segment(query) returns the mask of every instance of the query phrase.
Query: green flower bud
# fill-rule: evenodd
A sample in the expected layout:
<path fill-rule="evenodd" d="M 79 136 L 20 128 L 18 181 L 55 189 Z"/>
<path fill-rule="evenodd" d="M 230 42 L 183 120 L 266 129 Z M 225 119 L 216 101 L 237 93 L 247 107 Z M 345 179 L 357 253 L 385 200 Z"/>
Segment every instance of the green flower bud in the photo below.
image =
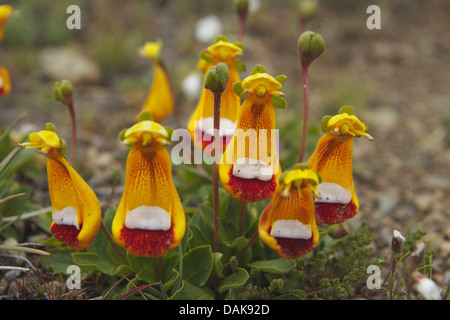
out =
<path fill-rule="evenodd" d="M 298 8 L 301 18 L 306 19 L 306 20 L 311 19 L 317 15 L 318 13 L 318 5 L 317 0 L 301 0 L 298 5 Z"/>
<path fill-rule="evenodd" d="M 54 86 L 54 90 L 55 98 L 58 101 L 62 102 L 62 103 L 67 105 L 68 104 L 72 101 L 73 97 L 73 88 L 72 84 L 68 81 L 67 80 L 63 80 L 60 82 L 56 82 Z"/>
<path fill-rule="evenodd" d="M 238 14 L 241 19 L 244 19 L 247 15 L 248 14 L 249 0 L 235 0 L 234 3 L 234 5 Z"/>
<path fill-rule="evenodd" d="M 318 57 L 323 53 L 325 45 L 324 41 L 321 35 L 315 32 L 311 31 L 306 31 L 299 37 L 298 44 L 299 55 L 302 65 L 308 66 Z"/>
<path fill-rule="evenodd" d="M 219 62 L 219 63 L 211 67 L 206 75 L 204 83 L 204 88 L 208 89 L 214 93 L 221 93 L 225 91 L 228 83 L 229 77 L 229 70 L 227 65 L 223 62 Z"/>

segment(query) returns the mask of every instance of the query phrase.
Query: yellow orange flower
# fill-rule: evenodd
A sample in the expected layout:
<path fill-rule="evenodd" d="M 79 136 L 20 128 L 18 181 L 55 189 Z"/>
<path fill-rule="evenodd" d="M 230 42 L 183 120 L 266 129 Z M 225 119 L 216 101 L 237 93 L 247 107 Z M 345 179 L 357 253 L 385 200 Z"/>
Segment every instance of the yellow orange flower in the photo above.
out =
<path fill-rule="evenodd" d="M 222 144 L 225 148 L 227 142 L 232 135 L 236 127 L 236 120 L 237 114 L 240 104 L 240 99 L 233 90 L 233 83 L 240 81 L 237 65 L 244 67 L 235 60 L 243 54 L 243 46 L 239 43 L 231 43 L 224 37 L 218 37 L 215 43 L 205 50 L 199 64 L 199 68 L 205 71 L 205 76 L 211 67 L 222 61 L 227 64 L 229 71 L 229 79 L 227 87 L 221 97 L 220 126 L 220 135 L 222 138 Z M 187 128 L 191 135 L 191 138 L 195 145 L 203 150 L 214 141 L 213 123 L 214 103 L 214 95 L 210 90 L 203 88 L 196 108 L 190 117 L 188 123 Z"/>
<path fill-rule="evenodd" d="M 47 156 L 47 171 L 49 191 L 52 207 L 52 220 L 51 231 L 57 240 L 63 241 L 78 250 L 86 248 L 94 239 L 100 226 L 101 220 L 101 209 L 97 197 L 89 186 L 69 164 L 64 157 L 64 141 L 58 137 L 53 128 L 47 128 L 49 129 L 31 133 L 29 137 L 30 142 L 20 144 L 26 148 L 37 148 Z"/>
<path fill-rule="evenodd" d="M 319 235 L 315 220 L 314 211 L 314 194 L 317 194 L 317 187 L 320 182 L 320 176 L 300 163 L 291 170 L 287 171 L 280 177 L 280 183 L 273 197 L 261 215 L 259 223 L 259 234 L 262 241 L 281 256 L 290 259 L 295 259 L 305 254 L 315 248 L 319 240 Z"/>
<path fill-rule="evenodd" d="M 124 143 L 132 146 L 127 158 L 125 188 L 112 225 L 113 236 L 120 245 L 132 254 L 138 256 L 161 256 L 178 246 L 185 233 L 185 214 L 176 189 L 172 181 L 171 160 L 168 152 L 164 147 L 170 139 L 170 130 L 150 120 L 141 120 L 138 124 L 123 132 L 122 137 Z"/>
<path fill-rule="evenodd" d="M 219 175 L 224 188 L 235 198 L 241 201 L 252 202 L 263 200 L 271 197 L 275 191 L 281 172 L 277 150 L 275 126 L 276 122 L 273 98 L 283 94 L 279 91 L 285 78 L 284 76 L 275 78 L 267 74 L 263 67 L 256 66 L 251 76 L 235 84 L 237 92 L 246 96 L 244 101 L 239 110 L 237 122 L 237 128 L 226 148 L 219 164 Z"/>
<path fill-rule="evenodd" d="M 13 14 L 13 10 L 11 6 L 7 5 L 0 5 L 0 43 L 3 39 L 4 33 L 4 28 L 8 20 L 11 16 Z"/>
<path fill-rule="evenodd" d="M 173 91 L 168 72 L 165 65 L 160 57 L 162 46 L 162 42 L 147 42 L 144 46 L 140 48 L 139 52 L 141 56 L 149 58 L 153 61 L 154 71 L 152 83 L 149 92 L 142 108 L 142 111 L 146 111 L 150 112 L 155 122 L 160 122 L 162 121 L 173 112 L 175 105 L 175 101 Z"/>
<path fill-rule="evenodd" d="M 372 141 L 372 137 L 366 132 L 368 127 L 353 115 L 353 110 L 349 107 L 343 107 L 338 115 L 324 117 L 322 123 L 322 127 L 325 133 L 319 140 L 315 150 L 308 161 L 310 168 L 321 175 L 323 180 L 319 187 L 319 192 L 322 198 L 317 198 L 315 206 L 317 224 L 323 225 L 340 223 L 356 215 L 359 209 L 359 203 L 355 191 L 353 180 L 352 158 L 353 156 L 353 138 L 363 136 Z"/>
<path fill-rule="evenodd" d="M 0 68 L 0 97 L 9 93 L 11 89 L 9 72 L 5 69 L 4 68 Z"/>

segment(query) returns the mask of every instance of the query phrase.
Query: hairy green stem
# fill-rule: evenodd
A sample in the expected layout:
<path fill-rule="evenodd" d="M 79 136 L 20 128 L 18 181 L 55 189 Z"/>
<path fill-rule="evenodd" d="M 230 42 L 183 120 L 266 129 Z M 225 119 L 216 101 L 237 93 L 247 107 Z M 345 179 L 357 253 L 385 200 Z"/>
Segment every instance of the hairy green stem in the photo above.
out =
<path fill-rule="evenodd" d="M 219 198 L 218 175 L 218 165 L 220 158 L 219 148 L 220 144 L 219 142 L 220 136 L 219 137 L 220 121 L 220 114 L 221 92 L 215 92 L 214 95 L 214 154 L 213 172 L 213 195 L 214 217 L 214 249 L 216 252 L 220 250 L 219 224 Z"/>

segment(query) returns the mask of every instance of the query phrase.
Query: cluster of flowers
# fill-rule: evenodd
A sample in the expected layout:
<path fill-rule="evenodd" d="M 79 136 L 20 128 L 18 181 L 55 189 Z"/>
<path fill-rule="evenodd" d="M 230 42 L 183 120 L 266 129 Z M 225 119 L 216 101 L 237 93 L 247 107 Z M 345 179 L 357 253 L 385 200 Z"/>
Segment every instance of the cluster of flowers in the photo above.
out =
<path fill-rule="evenodd" d="M 8 20 L 11 16 L 13 14 L 13 10 L 11 6 L 7 5 L 0 5 L 0 43 L 2 42 L 4 35 L 4 28 Z M 0 97 L 9 93 L 11 89 L 10 78 L 8 70 L 0 66 Z"/>
<path fill-rule="evenodd" d="M 275 107 L 284 108 L 286 104 L 281 90 L 286 76 L 270 76 L 262 66 L 256 66 L 251 75 L 241 81 L 238 74 L 245 66 L 237 60 L 243 53 L 243 44 L 231 43 L 224 37 L 218 37 L 215 42 L 204 51 L 198 66 L 206 73 L 218 63 L 225 63 L 229 71 L 229 80 L 221 98 L 219 138 L 223 140 L 223 152 L 218 166 L 220 180 L 225 190 L 235 198 L 244 202 L 254 202 L 266 199 L 272 199 L 260 216 L 259 235 L 263 242 L 283 257 L 294 259 L 310 251 L 317 245 L 319 238 L 317 225 L 337 224 L 352 217 L 358 212 L 359 204 L 354 189 L 352 167 L 353 139 L 363 136 L 372 139 L 367 132 L 367 126 L 356 117 L 351 107 L 343 107 L 337 115 L 323 117 L 322 124 L 324 133 L 307 163 L 298 163 L 291 169 L 282 172 L 271 132 L 276 126 Z M 139 119 L 135 125 L 121 132 L 120 137 L 123 143 L 131 148 L 127 157 L 125 188 L 112 225 L 112 232 L 116 242 L 132 254 L 139 256 L 160 256 L 177 247 L 184 236 L 186 222 L 184 210 L 172 179 L 171 157 L 165 148 L 171 143 L 172 129 L 164 126 L 159 123 L 173 111 L 175 104 L 169 77 L 160 56 L 161 46 L 161 42 L 145 44 L 140 53 L 152 59 L 155 69 L 152 87 Z M 37 148 L 47 156 L 47 170 L 53 222 L 51 230 L 56 238 L 79 250 L 86 248 L 95 237 L 101 223 L 101 209 L 96 195 L 64 158 L 64 140 L 59 138 L 54 127 L 48 125 L 46 130 L 31 133 L 23 147 Z M 214 96 L 210 90 L 203 88 L 196 108 L 188 121 L 187 127 L 196 148 L 207 149 L 214 139 L 209 133 L 213 128 Z M 267 136 L 263 139 L 257 139 L 252 146 L 245 142 L 245 132 L 250 129 Z M 261 152 L 251 153 L 251 148 L 268 150 L 268 157 L 260 158 Z M 237 146 L 244 146 L 244 150 L 238 150 Z"/>

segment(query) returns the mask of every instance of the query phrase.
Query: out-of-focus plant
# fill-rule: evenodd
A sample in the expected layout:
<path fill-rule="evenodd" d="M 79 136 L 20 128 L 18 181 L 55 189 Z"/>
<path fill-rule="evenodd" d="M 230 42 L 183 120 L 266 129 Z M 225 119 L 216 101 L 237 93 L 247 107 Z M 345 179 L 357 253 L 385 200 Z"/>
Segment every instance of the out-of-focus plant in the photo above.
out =
<path fill-rule="evenodd" d="M 175 97 L 167 67 L 162 56 L 162 41 L 156 42 L 147 42 L 144 46 L 139 49 L 139 54 L 143 57 L 149 58 L 153 62 L 154 70 L 153 78 L 150 89 L 141 111 L 149 111 L 154 121 L 159 123 L 172 113 L 176 107 Z M 179 122 L 178 114 L 175 110 L 176 120 Z"/>

